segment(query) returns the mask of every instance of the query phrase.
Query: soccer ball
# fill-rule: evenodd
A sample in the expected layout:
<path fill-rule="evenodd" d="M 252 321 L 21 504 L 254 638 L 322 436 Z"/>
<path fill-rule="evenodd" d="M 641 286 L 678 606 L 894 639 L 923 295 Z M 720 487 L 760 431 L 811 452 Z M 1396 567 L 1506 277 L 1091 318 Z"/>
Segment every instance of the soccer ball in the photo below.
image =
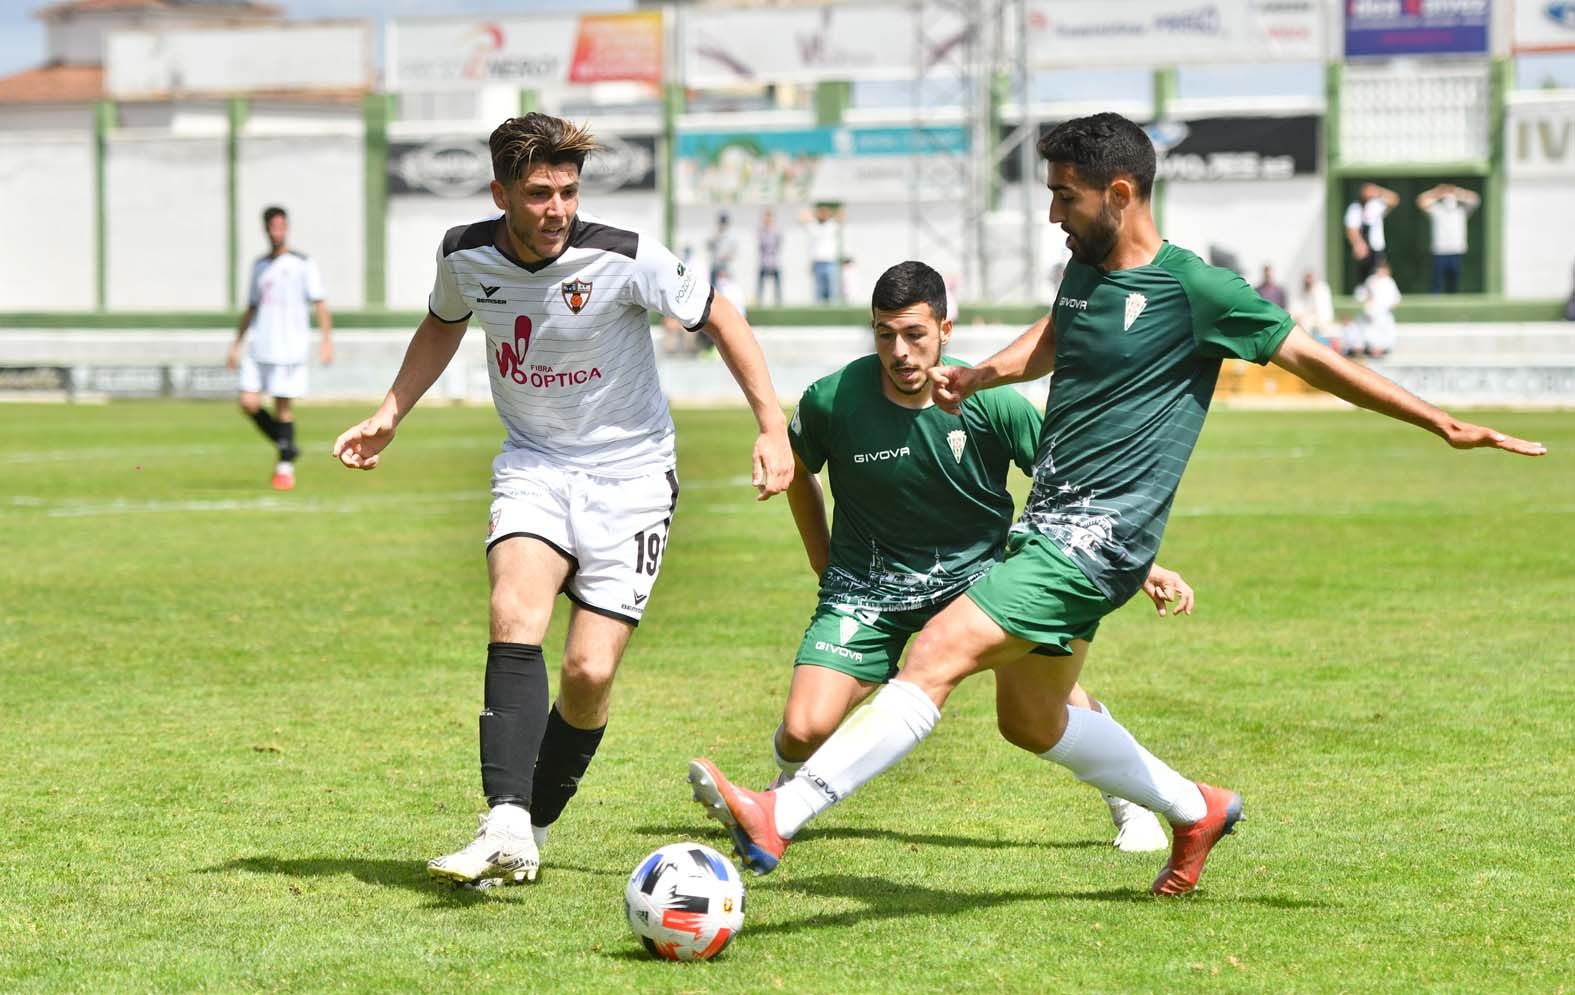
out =
<path fill-rule="evenodd" d="M 631 875 L 625 889 L 625 911 L 631 928 L 651 955 L 670 960 L 706 960 L 721 952 L 743 925 L 745 894 L 741 877 L 731 862 L 713 849 L 697 843 L 674 843 L 661 847 L 644 858 Z"/>

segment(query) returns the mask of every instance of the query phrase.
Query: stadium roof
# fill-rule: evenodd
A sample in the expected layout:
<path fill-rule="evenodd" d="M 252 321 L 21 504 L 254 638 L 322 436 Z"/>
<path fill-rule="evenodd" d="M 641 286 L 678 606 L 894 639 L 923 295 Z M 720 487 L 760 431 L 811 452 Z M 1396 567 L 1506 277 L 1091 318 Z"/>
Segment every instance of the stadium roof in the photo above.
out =
<path fill-rule="evenodd" d="M 79 103 L 97 101 L 105 96 L 103 67 L 98 65 L 74 65 L 56 64 L 23 71 L 0 79 L 0 104 Z"/>

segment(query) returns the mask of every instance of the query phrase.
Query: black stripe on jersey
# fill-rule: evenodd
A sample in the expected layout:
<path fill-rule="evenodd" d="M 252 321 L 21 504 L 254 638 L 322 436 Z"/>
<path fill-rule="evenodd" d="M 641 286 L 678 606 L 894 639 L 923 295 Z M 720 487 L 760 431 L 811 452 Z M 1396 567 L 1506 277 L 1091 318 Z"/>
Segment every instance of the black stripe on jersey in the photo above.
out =
<path fill-rule="evenodd" d="M 304 261 L 308 258 L 305 253 L 289 248 L 288 253 Z"/>
<path fill-rule="evenodd" d="M 469 311 L 463 316 L 453 319 L 446 319 L 429 308 L 428 313 L 442 323 L 447 324 L 455 324 L 466 321 L 471 317 L 474 312 Z"/>
<path fill-rule="evenodd" d="M 494 245 L 497 225 L 500 219 L 494 218 L 487 220 L 454 227 L 447 231 L 442 242 L 442 253 L 445 258 L 458 251 Z"/>
<path fill-rule="evenodd" d="M 694 325 L 686 326 L 686 331 L 694 332 L 705 326 L 709 320 L 712 306 L 715 294 L 714 286 L 709 289 L 708 297 L 703 312 L 699 319 Z"/>
<path fill-rule="evenodd" d="M 632 259 L 636 258 L 638 247 L 638 233 L 598 223 L 590 222 L 581 223 L 577 218 L 568 243 L 570 247 L 594 249 L 599 249 L 620 254 Z"/>

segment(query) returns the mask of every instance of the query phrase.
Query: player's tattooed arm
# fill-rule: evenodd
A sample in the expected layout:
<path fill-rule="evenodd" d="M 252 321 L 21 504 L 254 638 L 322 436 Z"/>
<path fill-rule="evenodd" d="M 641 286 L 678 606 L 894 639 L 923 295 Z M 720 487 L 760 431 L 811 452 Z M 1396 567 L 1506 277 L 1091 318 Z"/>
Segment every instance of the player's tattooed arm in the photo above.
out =
<path fill-rule="evenodd" d="M 1495 448 L 1522 455 L 1539 456 L 1547 453 L 1543 444 L 1512 437 L 1487 427 L 1460 421 L 1368 368 L 1350 361 L 1314 339 L 1299 327 L 1295 327 L 1274 353 L 1271 361 L 1315 387 L 1356 405 L 1420 427 L 1439 436 L 1456 449 Z"/>
<path fill-rule="evenodd" d="M 794 475 L 787 489 L 787 499 L 810 564 L 817 578 L 822 575 L 829 563 L 829 546 L 830 538 L 823 492 L 816 474 L 809 470 L 795 454 L 794 459 Z"/>

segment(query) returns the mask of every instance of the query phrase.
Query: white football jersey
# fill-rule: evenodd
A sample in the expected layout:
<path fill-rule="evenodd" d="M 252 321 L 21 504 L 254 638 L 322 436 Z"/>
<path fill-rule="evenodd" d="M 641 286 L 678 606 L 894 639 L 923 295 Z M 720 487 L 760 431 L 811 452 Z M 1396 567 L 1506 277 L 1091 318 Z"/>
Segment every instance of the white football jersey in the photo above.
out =
<path fill-rule="evenodd" d="M 554 259 L 528 264 L 511 257 L 495 245 L 500 215 L 447 231 L 440 248 L 429 309 L 440 321 L 458 322 L 474 314 L 484 325 L 493 400 L 507 433 L 504 450 L 525 449 L 607 476 L 632 477 L 675 464 L 674 427 L 658 378 L 648 311 L 664 313 L 692 330 L 707 323 L 713 291 L 659 242 L 633 231 L 610 226 L 580 212 L 573 221 L 566 249 Z"/>
<path fill-rule="evenodd" d="M 249 330 L 249 352 L 256 362 L 268 364 L 297 364 L 307 362 L 309 349 L 309 305 L 325 298 L 321 275 L 315 261 L 296 251 L 286 251 L 277 256 L 265 255 L 255 260 L 251 273 L 248 301 L 256 313 Z"/>

